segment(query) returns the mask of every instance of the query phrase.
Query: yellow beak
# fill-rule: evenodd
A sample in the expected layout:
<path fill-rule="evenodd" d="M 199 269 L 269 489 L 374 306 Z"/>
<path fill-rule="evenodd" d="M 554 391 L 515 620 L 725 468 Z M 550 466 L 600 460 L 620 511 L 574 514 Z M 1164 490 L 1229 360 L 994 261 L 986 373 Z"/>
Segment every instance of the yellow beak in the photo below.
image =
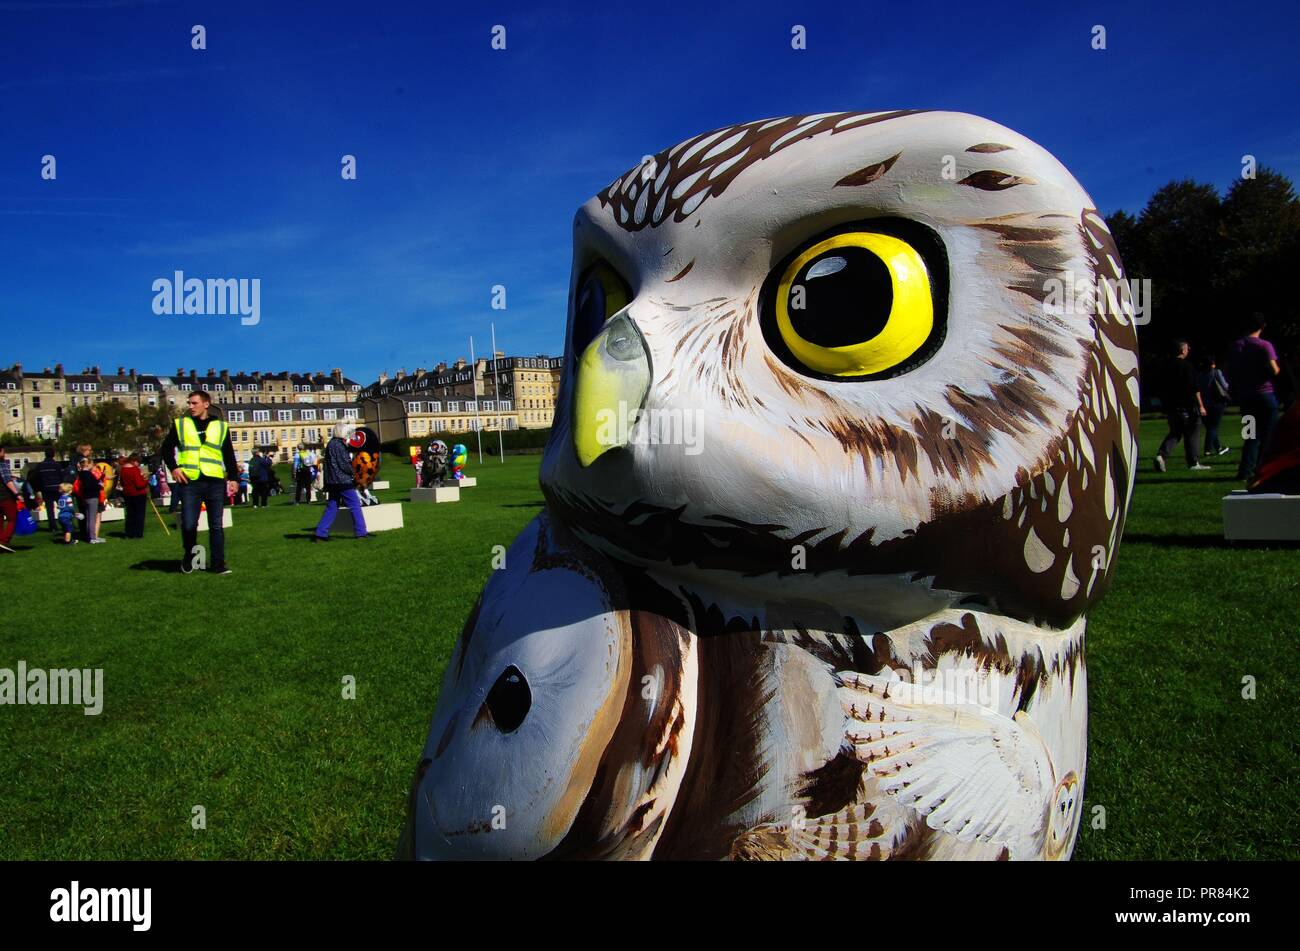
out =
<path fill-rule="evenodd" d="M 609 321 L 578 359 L 573 407 L 573 435 L 575 452 L 581 465 L 587 467 L 608 450 L 626 445 L 647 396 L 651 379 L 651 369 L 648 349 L 638 328 L 624 310 Z"/>

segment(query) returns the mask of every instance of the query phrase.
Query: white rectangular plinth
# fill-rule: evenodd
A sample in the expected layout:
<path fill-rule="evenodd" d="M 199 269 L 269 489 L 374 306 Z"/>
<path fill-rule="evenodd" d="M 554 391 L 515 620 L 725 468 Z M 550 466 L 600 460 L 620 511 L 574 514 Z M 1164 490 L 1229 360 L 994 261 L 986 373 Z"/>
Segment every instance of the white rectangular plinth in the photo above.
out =
<path fill-rule="evenodd" d="M 106 507 L 102 511 L 102 522 L 121 521 L 125 519 L 125 508 Z"/>
<path fill-rule="evenodd" d="M 223 529 L 232 527 L 233 523 L 231 509 L 225 506 L 222 513 L 222 525 Z M 208 511 L 202 511 L 200 513 L 197 527 L 198 531 L 208 531 Z M 182 523 L 179 511 L 178 511 L 175 518 L 174 527 L 178 529 L 182 528 Z"/>
<path fill-rule="evenodd" d="M 1238 490 L 1222 498 L 1222 509 L 1225 539 L 1247 541 L 1300 541 L 1300 495 L 1252 494 Z"/>
<path fill-rule="evenodd" d="M 372 506 L 363 506 L 362 513 L 367 533 L 399 529 L 404 526 L 401 503 L 386 503 Z M 346 507 L 340 506 L 337 517 L 331 528 L 331 534 L 355 535 L 355 526 L 351 512 Z"/>
<path fill-rule="evenodd" d="M 465 477 L 458 481 L 458 483 L 461 488 L 467 488 L 476 486 L 476 477 Z"/>
<path fill-rule="evenodd" d="M 376 491 L 388 490 L 390 487 L 390 482 L 385 480 L 383 481 L 375 481 L 372 486 L 372 489 Z"/>
<path fill-rule="evenodd" d="M 459 501 L 459 488 L 455 486 L 446 486 L 444 487 L 416 488 L 411 489 L 410 501 L 415 502 L 432 502 L 436 503 L 455 502 Z"/>

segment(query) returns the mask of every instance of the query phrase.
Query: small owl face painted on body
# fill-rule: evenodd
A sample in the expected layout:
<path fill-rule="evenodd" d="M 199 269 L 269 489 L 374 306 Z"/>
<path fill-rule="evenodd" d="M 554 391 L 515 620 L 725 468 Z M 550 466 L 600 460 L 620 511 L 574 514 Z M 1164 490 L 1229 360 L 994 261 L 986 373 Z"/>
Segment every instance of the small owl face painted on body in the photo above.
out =
<path fill-rule="evenodd" d="M 1137 370 L 1132 312 L 1114 242 L 1081 186 L 1049 153 L 1014 132 L 980 118 L 948 112 L 833 113 L 748 123 L 688 139 L 625 174 L 578 210 L 565 376 L 541 476 L 550 509 L 586 542 L 614 558 L 739 591 L 770 588 L 774 575 L 806 596 L 850 607 L 855 578 L 888 623 L 906 623 L 948 605 L 978 603 L 1008 616 L 1064 627 L 1103 592 L 1111 571 L 1136 464 Z M 1080 306 L 1080 287 L 1100 294 L 1100 302 Z"/>

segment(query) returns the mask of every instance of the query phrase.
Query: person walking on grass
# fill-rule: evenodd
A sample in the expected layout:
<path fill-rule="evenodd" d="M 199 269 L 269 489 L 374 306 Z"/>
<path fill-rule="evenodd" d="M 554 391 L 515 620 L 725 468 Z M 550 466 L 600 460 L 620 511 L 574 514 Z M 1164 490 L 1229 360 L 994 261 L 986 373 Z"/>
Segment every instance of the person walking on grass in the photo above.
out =
<path fill-rule="evenodd" d="M 1228 452 L 1229 448 L 1221 444 L 1219 436 L 1219 427 L 1229 402 L 1230 391 L 1228 382 L 1211 355 L 1202 361 L 1202 368 L 1198 376 L 1198 387 L 1202 402 L 1206 409 L 1204 451 L 1204 455 L 1222 455 Z"/>
<path fill-rule="evenodd" d="M 57 505 L 61 486 L 65 481 L 67 468 L 55 460 L 55 451 L 51 448 L 47 448 L 44 453 L 44 460 L 36 465 L 32 470 L 31 479 L 37 494 L 37 503 L 44 505 L 49 530 L 53 533 L 57 533 L 59 526 L 57 518 Z"/>
<path fill-rule="evenodd" d="M 102 486 L 94 471 L 89 457 L 81 456 L 78 460 L 74 488 L 74 494 L 78 502 L 83 523 L 82 530 L 88 543 L 92 545 L 102 543 L 102 539 L 98 537 L 99 516 L 101 508 Z"/>
<path fill-rule="evenodd" d="M 138 453 L 132 453 L 120 467 L 119 478 L 126 511 L 125 526 L 125 538 L 130 539 L 143 539 L 149 486 L 140 466 Z"/>
<path fill-rule="evenodd" d="M 16 550 L 8 546 L 15 531 L 18 511 L 17 507 L 20 491 L 13 474 L 11 465 L 7 458 L 5 446 L 0 445 L 0 552 L 13 554 Z"/>
<path fill-rule="evenodd" d="M 1247 334 L 1233 343 L 1228 363 L 1228 375 L 1233 394 L 1239 403 L 1244 426 L 1253 423 L 1252 438 L 1244 439 L 1237 478 L 1249 481 L 1253 479 L 1258 461 L 1264 454 L 1279 414 L 1279 404 L 1275 393 L 1274 380 L 1281 372 L 1276 351 L 1271 343 L 1261 338 L 1265 322 L 1262 314 L 1256 313 L 1247 321 Z"/>
<path fill-rule="evenodd" d="M 264 454 L 262 448 L 254 449 L 254 454 L 248 465 L 248 476 L 252 494 L 252 508 L 266 507 L 272 476 L 272 465 L 270 459 Z"/>
<path fill-rule="evenodd" d="M 210 413 L 211 398 L 205 390 L 194 390 L 187 399 L 187 413 L 179 418 L 168 433 L 160 450 L 180 494 L 183 552 L 181 570 L 188 574 L 195 569 L 195 553 L 201 506 L 206 506 L 209 535 L 208 571 L 220 575 L 231 574 L 225 560 L 223 517 L 227 493 L 233 494 L 238 476 L 238 469 L 228 424 Z"/>
<path fill-rule="evenodd" d="M 63 534 L 63 541 L 65 545 L 73 545 L 79 542 L 74 536 L 76 530 L 76 521 L 85 517 L 81 513 L 77 512 L 75 500 L 73 495 L 74 487 L 72 483 L 64 482 L 58 488 L 58 493 L 55 503 L 56 507 L 57 525 Z"/>
<path fill-rule="evenodd" d="M 355 427 L 339 422 L 335 427 L 333 436 L 327 445 L 322 463 L 324 485 L 329 497 L 325 510 L 316 528 L 314 543 L 328 541 L 330 528 L 335 520 L 340 502 L 346 506 L 352 517 L 357 539 L 368 538 L 360 497 L 356 490 L 351 454 L 348 449 L 346 441 Z"/>
<path fill-rule="evenodd" d="M 1184 453 L 1189 470 L 1202 471 L 1210 469 L 1199 461 L 1200 423 L 1206 412 L 1197 384 L 1197 375 L 1189 359 L 1190 347 L 1185 339 L 1174 342 L 1174 358 L 1167 371 L 1161 396 L 1170 430 L 1158 449 L 1154 462 L 1157 471 L 1166 472 L 1166 458 L 1182 439 L 1184 445 Z"/>
<path fill-rule="evenodd" d="M 294 478 L 295 482 L 295 491 L 294 504 L 309 504 L 312 500 L 312 486 L 314 478 L 314 473 L 308 464 L 306 455 L 300 450 L 295 456 Z"/>

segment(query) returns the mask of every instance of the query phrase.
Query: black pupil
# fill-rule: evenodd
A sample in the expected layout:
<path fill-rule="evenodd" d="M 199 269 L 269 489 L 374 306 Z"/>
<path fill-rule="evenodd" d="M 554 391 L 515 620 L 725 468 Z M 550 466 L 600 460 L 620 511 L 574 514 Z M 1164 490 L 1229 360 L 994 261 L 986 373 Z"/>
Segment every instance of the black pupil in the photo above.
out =
<path fill-rule="evenodd" d="M 809 261 L 798 273 L 790 288 L 787 309 L 794 331 L 804 340 L 823 347 L 839 347 L 860 344 L 878 335 L 887 323 L 893 304 L 892 280 L 888 266 L 874 252 L 858 247 L 844 247 L 830 250 Z"/>
<path fill-rule="evenodd" d="M 606 300 L 604 287 L 596 276 L 589 276 L 580 284 L 575 308 L 573 338 L 573 351 L 575 360 L 579 358 L 604 325 L 606 317 Z"/>
<path fill-rule="evenodd" d="M 487 697 L 486 704 L 495 724 L 502 733 L 512 733 L 522 724 L 528 713 L 531 705 L 531 692 L 522 673 L 513 665 L 506 668 L 498 678 Z"/>

